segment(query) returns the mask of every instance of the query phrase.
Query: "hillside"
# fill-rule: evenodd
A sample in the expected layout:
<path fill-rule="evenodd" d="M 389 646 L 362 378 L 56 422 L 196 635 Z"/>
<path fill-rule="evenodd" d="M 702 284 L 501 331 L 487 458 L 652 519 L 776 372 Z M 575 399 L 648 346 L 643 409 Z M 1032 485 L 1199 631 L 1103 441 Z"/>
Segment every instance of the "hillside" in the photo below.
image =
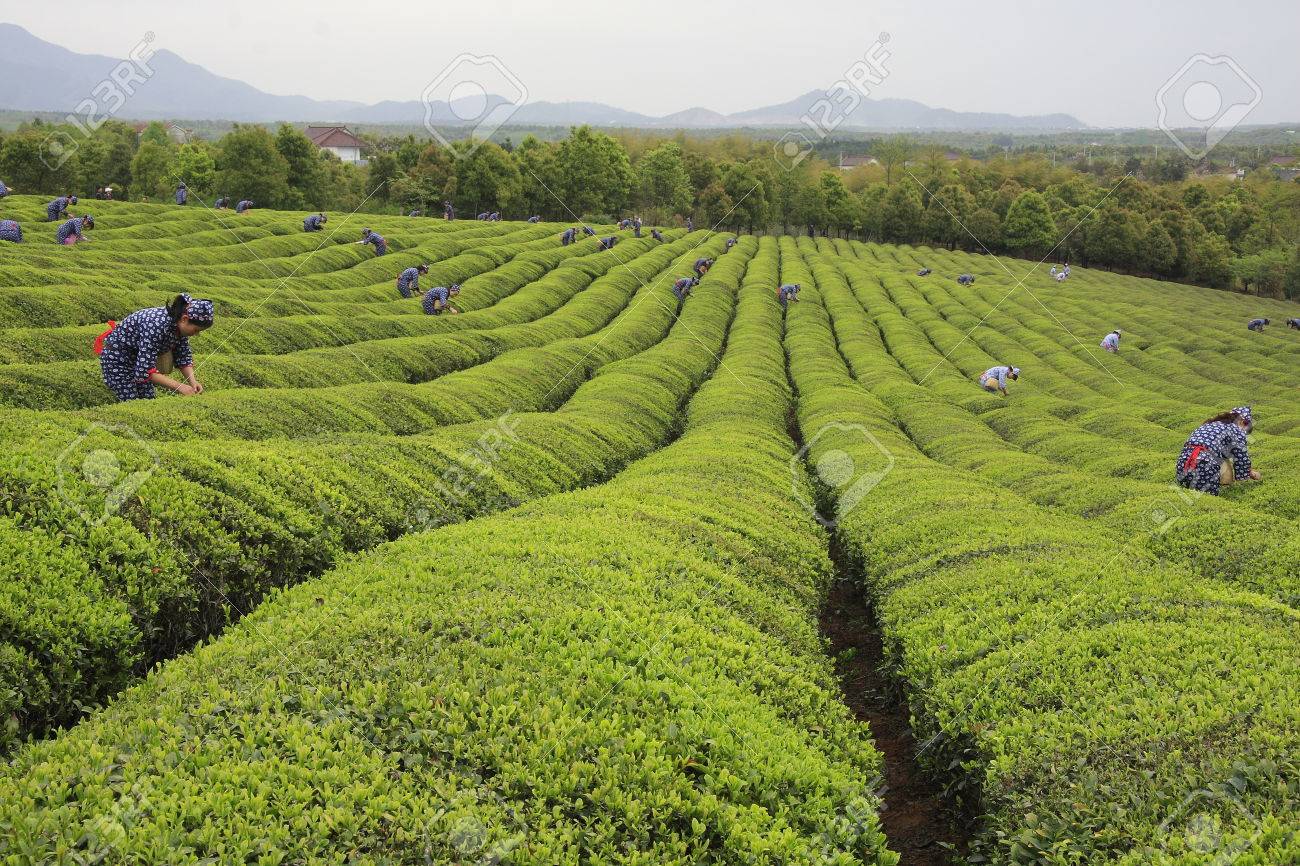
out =
<path fill-rule="evenodd" d="M 1206 864 L 1228 850 L 1246 864 L 1300 859 L 1300 532 L 1300 411 L 1295 402 L 1300 333 L 1281 326 L 1298 305 L 1078 267 L 1060 284 L 1029 261 L 822 238 L 758 237 L 666 227 L 664 243 L 597 225 L 617 246 L 559 245 L 560 225 L 331 214 L 324 233 L 302 232 L 302 213 L 96 202 L 90 244 L 57 246 L 40 197 L 4 198 L 0 217 L 22 222 L 26 241 L 0 250 L 0 715 L 2 856 L 44 861 L 250 862 L 272 850 L 286 862 L 753 862 L 897 864 L 900 792 L 880 782 L 895 754 L 856 708 L 888 701 L 917 737 L 915 773 L 976 816 L 969 851 L 992 863 Z M 216 326 L 193 339 L 202 395 L 114 404 L 89 347 L 106 322 L 181 292 L 215 301 Z M 1199 498 L 1171 484 L 1174 461 L 1189 432 L 1213 413 L 1252 405 L 1251 454 L 1264 479 Z M 889 695 L 861 694 L 827 652 L 818 621 L 833 583 L 847 580 L 869 603 Z M 421 288 L 460 284 L 459 315 L 430 316 L 393 286 L 403 268 L 429 262 Z M 1007 398 L 980 390 L 978 374 L 1002 362 L 1022 369 Z M 671 289 L 701 256 L 717 260 L 682 304 Z M 387 256 L 355 243 L 364 221 L 388 240 Z M 784 282 L 802 286 L 785 314 L 773 295 Z M 1115 327 L 1124 329 L 1118 355 L 1096 346 Z M 1274 320 L 1263 334 L 1244 329 L 1255 315 Z"/>

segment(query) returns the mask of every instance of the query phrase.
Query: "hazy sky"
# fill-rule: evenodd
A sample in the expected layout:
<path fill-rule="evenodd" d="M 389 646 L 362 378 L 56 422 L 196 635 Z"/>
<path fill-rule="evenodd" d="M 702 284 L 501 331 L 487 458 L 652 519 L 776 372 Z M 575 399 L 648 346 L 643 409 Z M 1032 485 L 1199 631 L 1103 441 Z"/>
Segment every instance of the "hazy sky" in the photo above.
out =
<path fill-rule="evenodd" d="M 833 84 L 882 31 L 890 33 L 889 79 L 873 95 L 915 99 L 937 107 L 1030 114 L 1066 111 L 1093 125 L 1155 126 L 1155 93 L 1193 54 L 1230 55 L 1258 85 L 1264 97 L 1246 123 L 1300 121 L 1300 1 L 1252 0 L 1226 4 L 1204 0 L 1092 0 L 1088 2 L 844 0 L 722 2 L 537 0 L 457 0 L 453 2 L 227 0 L 201 4 L 179 0 L 77 0 L 73 3 L 0 0 L 0 19 L 20 24 L 42 38 L 78 51 L 123 56 L 148 30 L 157 34 L 155 44 L 221 75 L 237 78 L 272 93 L 365 101 L 419 99 L 424 86 L 453 58 L 464 52 L 495 55 L 526 85 L 531 100 L 591 100 L 657 116 L 697 105 L 729 112 L 775 103 Z"/>

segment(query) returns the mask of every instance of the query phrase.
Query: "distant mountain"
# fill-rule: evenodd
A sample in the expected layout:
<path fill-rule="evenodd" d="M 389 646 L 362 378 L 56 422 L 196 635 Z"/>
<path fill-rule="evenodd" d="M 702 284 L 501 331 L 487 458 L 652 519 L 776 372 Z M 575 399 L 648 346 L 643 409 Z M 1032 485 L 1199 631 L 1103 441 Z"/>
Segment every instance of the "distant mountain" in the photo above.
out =
<path fill-rule="evenodd" d="M 125 117 L 249 121 L 318 121 L 381 124 L 423 124 L 427 107 L 419 100 L 382 102 L 371 105 L 349 101 L 320 101 L 301 96 L 272 95 L 237 80 L 218 76 L 166 50 L 157 51 L 149 62 L 155 72 L 148 82 L 139 86 L 120 113 Z M 120 61 L 106 56 L 79 54 L 40 39 L 17 25 L 0 23 L 0 108 L 36 111 L 72 111 Z M 537 126 L 590 125 L 656 128 L 795 127 L 824 92 L 812 91 L 787 102 L 726 115 L 699 106 L 656 118 L 596 102 L 532 102 L 520 107 L 509 120 L 511 124 Z M 882 130 L 1080 130 L 1087 126 L 1070 115 L 1019 116 L 1010 114 L 957 112 L 902 99 L 864 99 L 842 124 L 844 128 Z M 480 115 L 479 105 L 466 99 L 452 104 L 437 102 L 428 109 L 435 123 L 454 125 Z M 499 96 L 487 97 L 492 106 L 507 101 Z"/>

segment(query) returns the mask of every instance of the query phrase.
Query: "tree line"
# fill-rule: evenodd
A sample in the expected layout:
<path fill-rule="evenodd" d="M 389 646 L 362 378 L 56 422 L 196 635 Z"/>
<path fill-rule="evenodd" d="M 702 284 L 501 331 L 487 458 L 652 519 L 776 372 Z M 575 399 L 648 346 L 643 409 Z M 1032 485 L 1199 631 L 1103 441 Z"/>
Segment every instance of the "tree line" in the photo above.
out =
<path fill-rule="evenodd" d="M 369 136 L 365 165 L 343 163 L 287 123 L 272 131 L 258 124 L 237 124 L 218 140 L 177 142 L 161 122 L 138 129 L 113 120 L 79 140 L 66 129 L 35 121 L 0 139 L 0 178 L 24 192 L 92 194 L 99 186 L 112 185 L 117 199 L 166 200 L 181 180 L 199 197 L 228 195 L 278 209 L 441 214 L 446 201 L 463 217 L 494 210 L 511 219 L 537 214 L 547 220 L 605 222 L 635 212 L 649 224 L 675 225 L 691 216 L 697 226 L 754 232 L 809 232 L 893 243 L 926 244 L 1080 264 L 1273 296 L 1300 298 L 1300 183 L 1282 182 L 1262 168 L 1241 180 L 1220 175 L 1201 177 L 1170 169 L 1170 156 L 1154 164 L 1089 161 L 1057 165 L 1044 153 L 1005 154 L 999 159 L 974 159 L 895 136 L 870 143 L 875 163 L 846 171 L 814 152 L 793 166 L 775 156 L 772 141 L 741 134 L 703 137 L 575 128 L 555 142 L 528 135 L 519 142 L 457 141 L 446 147 L 413 136 Z M 49 159 L 50 136 L 75 143 L 57 159 Z"/>

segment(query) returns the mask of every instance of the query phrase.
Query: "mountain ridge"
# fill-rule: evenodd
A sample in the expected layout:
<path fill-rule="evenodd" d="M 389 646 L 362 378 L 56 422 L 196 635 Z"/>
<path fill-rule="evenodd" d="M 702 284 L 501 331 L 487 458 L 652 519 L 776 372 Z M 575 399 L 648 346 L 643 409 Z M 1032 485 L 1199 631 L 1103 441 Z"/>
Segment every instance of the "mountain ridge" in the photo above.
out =
<path fill-rule="evenodd" d="M 318 100 L 303 96 L 270 94 L 239 80 L 218 75 L 167 50 L 159 50 L 147 61 L 154 74 L 127 101 L 130 117 L 144 119 L 183 117 L 190 119 L 263 122 L 424 123 L 428 114 L 437 125 L 462 126 L 473 101 L 434 102 L 427 106 L 420 100 L 385 100 L 372 104 L 343 100 Z M 0 22 L 0 80 L 7 82 L 0 108 L 31 111 L 73 110 L 121 60 L 102 55 L 78 53 L 38 38 L 18 25 Z M 825 92 L 813 90 L 786 102 L 728 114 L 697 106 L 657 117 L 593 101 L 531 102 L 520 106 L 509 119 L 509 125 L 560 126 L 579 125 L 693 129 L 799 126 Z M 983 112 L 962 112 L 903 99 L 865 99 L 841 121 L 841 128 L 888 131 L 923 130 L 1069 130 L 1089 127 L 1066 113 L 1031 116 Z M 195 110 L 194 93 L 203 93 L 203 106 Z M 488 96 L 488 105 L 507 101 L 498 96 Z"/>

